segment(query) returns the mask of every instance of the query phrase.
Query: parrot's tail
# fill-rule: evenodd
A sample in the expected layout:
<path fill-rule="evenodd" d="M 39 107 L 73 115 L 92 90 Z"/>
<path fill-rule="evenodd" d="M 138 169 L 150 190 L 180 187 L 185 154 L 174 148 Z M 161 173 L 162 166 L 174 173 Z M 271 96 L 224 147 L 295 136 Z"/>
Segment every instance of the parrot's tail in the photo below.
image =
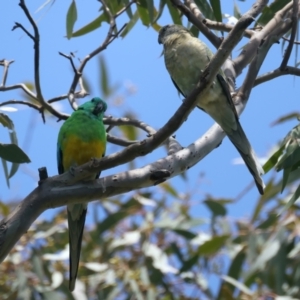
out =
<path fill-rule="evenodd" d="M 80 258 L 81 247 L 84 227 L 86 217 L 87 209 L 84 205 L 76 204 L 71 206 L 68 205 L 67 213 L 68 213 L 69 240 L 70 247 L 69 250 L 69 262 L 70 268 L 69 272 L 70 276 L 69 281 L 69 290 L 72 291 L 74 290 L 77 276 Z M 72 211 L 74 215 L 74 210 L 77 211 L 77 218 L 72 217 Z"/>
<path fill-rule="evenodd" d="M 265 185 L 261 177 L 264 173 L 263 169 L 262 168 L 257 159 L 256 155 L 249 142 L 239 122 L 237 122 L 237 130 L 233 130 L 229 133 L 226 133 L 228 137 L 234 145 L 242 157 L 248 169 L 252 175 L 255 181 L 257 187 L 260 194 L 263 194 L 264 192 Z"/>

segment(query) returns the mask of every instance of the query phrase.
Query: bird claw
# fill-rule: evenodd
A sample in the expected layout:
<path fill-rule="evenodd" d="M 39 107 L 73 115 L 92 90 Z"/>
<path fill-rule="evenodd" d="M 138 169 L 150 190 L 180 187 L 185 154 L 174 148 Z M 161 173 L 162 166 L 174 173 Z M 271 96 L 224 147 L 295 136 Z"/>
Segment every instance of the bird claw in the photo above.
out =
<path fill-rule="evenodd" d="M 73 166 L 72 165 L 69 169 L 70 174 L 73 176 L 75 175 L 75 167 Z"/>

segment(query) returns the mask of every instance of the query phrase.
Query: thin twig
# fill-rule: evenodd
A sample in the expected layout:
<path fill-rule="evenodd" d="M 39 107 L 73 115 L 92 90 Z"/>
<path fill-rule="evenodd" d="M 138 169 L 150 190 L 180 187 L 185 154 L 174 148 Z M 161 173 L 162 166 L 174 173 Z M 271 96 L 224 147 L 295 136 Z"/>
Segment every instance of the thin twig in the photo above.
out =
<path fill-rule="evenodd" d="M 48 103 L 52 103 L 57 102 L 61 100 L 67 99 L 68 97 L 68 95 L 66 94 L 64 95 L 58 96 L 50 99 L 49 98 Z"/>
<path fill-rule="evenodd" d="M 39 106 L 33 103 L 21 100 L 9 100 L 1 103 L 0 102 L 0 107 L 7 105 L 14 104 L 19 104 L 28 106 L 36 110 L 40 113 L 41 113 L 42 119 L 44 124 L 45 122 L 44 110 L 42 106 Z"/>
<path fill-rule="evenodd" d="M 3 106 L 13 104 L 20 104 L 28 106 L 37 110 L 40 112 L 42 107 L 30 102 L 19 100 L 7 100 L 9 101 L 2 102 L 0 103 L 0 107 Z"/>
<path fill-rule="evenodd" d="M 115 19 L 121 15 L 123 13 L 133 4 L 137 2 L 136 0 L 133 0 L 130 2 L 124 7 L 114 15 L 114 17 Z"/>
<path fill-rule="evenodd" d="M 39 67 L 40 59 L 40 37 L 38 28 L 29 11 L 26 5 L 24 0 L 20 0 L 19 6 L 22 8 L 34 31 L 34 35 L 33 39 L 34 43 L 34 70 L 35 84 L 37 93 L 37 97 L 39 101 L 46 103 L 44 100 L 42 93 L 40 81 L 40 71 Z"/>
<path fill-rule="evenodd" d="M 12 29 L 12 31 L 13 31 L 18 28 L 22 29 L 28 36 L 30 38 L 34 41 L 35 41 L 34 36 L 21 24 L 17 22 L 15 22 L 15 24 Z"/>
<path fill-rule="evenodd" d="M 78 92 L 75 93 L 76 97 L 79 98 L 83 98 L 88 95 L 90 94 L 85 90 L 83 82 L 83 80 L 82 75 L 79 79 L 79 82 L 78 83 L 80 88 Z"/>
<path fill-rule="evenodd" d="M 142 121 L 135 119 L 131 119 L 126 117 L 124 118 L 115 118 L 111 116 L 110 116 L 103 118 L 104 124 L 109 125 L 111 125 L 107 128 L 107 132 L 109 132 L 113 127 L 123 125 L 130 125 L 141 129 L 148 133 L 150 135 L 152 135 L 158 132 L 149 125 Z"/>
<path fill-rule="evenodd" d="M 175 7 L 176 7 L 186 16 L 188 20 L 198 28 L 210 41 L 217 49 L 219 47 L 222 41 L 220 38 L 216 36 L 213 32 L 209 30 L 207 26 L 204 25 L 203 20 L 200 16 L 199 14 L 195 15 L 195 4 L 192 0 L 186 2 L 188 6 L 184 5 L 180 0 L 171 0 L 171 1 Z"/>
<path fill-rule="evenodd" d="M 139 140 L 131 141 L 127 139 L 121 138 L 107 134 L 107 141 L 113 144 L 125 147 L 129 146 L 136 143 L 140 142 Z"/>
<path fill-rule="evenodd" d="M 5 86 L 8 73 L 8 71 L 10 64 L 14 62 L 14 60 L 9 61 L 4 59 L 0 61 L 0 65 L 3 65 L 4 67 L 2 81 L 0 84 L 0 88 L 1 87 Z"/>
<path fill-rule="evenodd" d="M 57 52 L 60 53 L 58 54 L 66 58 L 70 61 L 72 68 L 75 73 L 77 72 L 77 70 L 74 63 L 72 56 L 70 55 L 65 54 L 61 52 Z"/>
<path fill-rule="evenodd" d="M 221 22 L 213 21 L 209 19 L 205 19 L 204 23 L 209 29 L 221 31 L 228 32 L 230 32 L 234 26 L 235 25 L 226 24 Z M 256 32 L 250 29 L 246 29 L 244 33 L 244 36 L 248 38 L 251 38 L 255 33 Z"/>
<path fill-rule="evenodd" d="M 21 83 L 17 84 L 16 84 L 9 86 L 3 86 L 1 87 L 0 85 L 0 91 L 5 91 L 17 89 L 21 89 L 29 96 L 36 100 L 36 96 L 33 92 L 29 90 L 25 84 Z"/>
<path fill-rule="evenodd" d="M 114 31 L 116 27 L 115 16 L 112 15 L 109 9 L 109 8 L 104 0 L 100 0 L 106 13 L 108 14 L 110 20 L 109 22 L 110 26 L 106 37 L 101 45 L 85 57 L 76 71 L 74 71 L 75 73 L 71 86 L 69 90 L 68 96 L 70 104 L 74 109 L 76 109 L 75 98 L 75 90 L 87 62 L 102 51 L 106 49 L 109 44 L 115 39 L 117 38 L 119 34 L 123 31 L 126 25 L 125 23 L 122 28 L 115 34 L 114 35 Z M 118 17 L 121 13 L 117 15 Z"/>
<path fill-rule="evenodd" d="M 291 54 L 293 48 L 294 42 L 296 35 L 298 23 L 298 17 L 299 1 L 297 0 L 293 0 L 293 4 L 292 23 L 292 27 L 290 39 L 289 43 L 287 48 L 282 62 L 280 66 L 280 69 L 283 70 L 287 67 L 287 64 Z"/>
<path fill-rule="evenodd" d="M 300 76 L 300 69 L 295 67 L 289 66 L 288 66 L 283 70 L 282 70 L 279 68 L 272 71 L 266 73 L 256 78 L 256 79 L 253 86 L 256 86 L 265 82 L 271 80 L 280 76 L 289 75 L 291 75 Z"/>
<path fill-rule="evenodd" d="M 39 67 L 40 59 L 40 37 L 39 33 L 38 28 L 31 15 L 26 5 L 24 0 L 20 0 L 19 6 L 21 7 L 30 23 L 32 26 L 34 31 L 34 35 L 32 35 L 20 24 L 16 22 L 17 27 L 15 28 L 20 28 L 33 40 L 34 44 L 34 78 L 35 86 L 37 93 L 36 95 L 27 89 L 25 85 L 23 84 L 14 85 L 10 87 L 4 87 L 0 88 L 0 91 L 5 91 L 11 89 L 21 88 L 29 95 L 39 102 L 43 107 L 43 108 L 47 110 L 55 116 L 59 118 L 63 118 L 66 116 L 53 108 L 50 104 L 46 102 L 43 96 L 40 81 L 40 71 Z"/>
<path fill-rule="evenodd" d="M 282 39 L 286 41 L 290 42 L 291 39 L 283 36 Z M 300 45 L 300 41 L 294 41 L 294 44 L 299 45 Z"/>

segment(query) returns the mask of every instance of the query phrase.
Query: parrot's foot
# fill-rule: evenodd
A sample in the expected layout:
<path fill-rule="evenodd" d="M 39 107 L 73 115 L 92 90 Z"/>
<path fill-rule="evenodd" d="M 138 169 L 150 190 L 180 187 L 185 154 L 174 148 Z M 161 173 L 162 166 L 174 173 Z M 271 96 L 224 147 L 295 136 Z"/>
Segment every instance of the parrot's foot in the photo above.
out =
<path fill-rule="evenodd" d="M 73 166 L 72 165 L 69 169 L 70 174 L 73 176 L 75 176 L 75 167 Z"/>

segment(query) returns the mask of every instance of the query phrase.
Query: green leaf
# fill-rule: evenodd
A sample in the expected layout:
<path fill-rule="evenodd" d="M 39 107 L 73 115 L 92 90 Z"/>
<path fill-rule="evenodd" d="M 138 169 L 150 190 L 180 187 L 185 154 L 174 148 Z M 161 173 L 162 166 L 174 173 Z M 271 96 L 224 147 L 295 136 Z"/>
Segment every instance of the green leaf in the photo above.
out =
<path fill-rule="evenodd" d="M 252 299 L 253 293 L 246 285 L 231 277 L 224 275 L 222 275 L 221 278 L 228 283 L 229 283 L 234 286 L 239 290 L 245 294 L 246 295 L 250 296 Z"/>
<path fill-rule="evenodd" d="M 153 23 L 157 22 L 157 21 L 161 16 L 163 12 L 166 2 L 166 0 L 160 0 L 159 5 L 158 11 L 156 16 L 154 20 L 153 19 Z"/>
<path fill-rule="evenodd" d="M 77 11 L 76 4 L 75 0 L 72 0 L 72 1 L 67 13 L 66 24 L 67 39 L 71 39 L 74 25 L 77 19 Z"/>
<path fill-rule="evenodd" d="M 282 145 L 267 161 L 264 165 L 263 168 L 264 172 L 266 173 L 270 171 L 276 164 L 279 158 L 282 154 L 284 149 L 284 145 Z"/>
<path fill-rule="evenodd" d="M 204 203 L 211 211 L 214 216 L 225 216 L 227 212 L 227 211 L 223 204 L 219 201 L 211 199 L 207 200 L 205 200 Z"/>
<path fill-rule="evenodd" d="M 190 231 L 181 229 L 175 229 L 177 228 L 173 229 L 173 231 L 179 235 L 180 235 L 189 240 L 190 240 L 196 237 L 198 235 Z"/>
<path fill-rule="evenodd" d="M 149 12 L 147 6 L 147 1 L 145 0 L 139 0 L 139 2 L 137 4 L 137 10 L 140 18 L 143 24 L 143 25 L 148 26 L 150 25 L 150 19 Z"/>
<path fill-rule="evenodd" d="M 9 175 L 9 178 L 12 178 L 15 174 L 19 168 L 19 163 L 12 163 L 11 168 Z"/>
<path fill-rule="evenodd" d="M 174 197 L 178 197 L 178 194 L 176 190 L 170 183 L 171 182 L 164 182 L 159 185 L 162 189 L 163 189 L 168 193 Z"/>
<path fill-rule="evenodd" d="M 281 193 L 282 193 L 288 181 L 289 176 L 292 170 L 292 167 L 288 167 L 290 168 L 285 168 L 283 171 L 283 177 L 282 184 Z"/>
<path fill-rule="evenodd" d="M 132 9 L 131 8 L 131 4 L 126 10 L 126 12 L 130 20 L 133 16 Z M 129 0 L 123 0 L 124 5 L 126 6 L 131 2 Z"/>
<path fill-rule="evenodd" d="M 203 0 L 195 0 L 195 2 L 200 9 L 204 16 L 205 17 L 212 20 L 215 20 L 215 16 L 213 11 L 211 7 L 208 3 L 207 1 Z"/>
<path fill-rule="evenodd" d="M 113 15 L 114 15 L 121 10 L 124 6 L 123 1 L 117 0 L 108 0 L 110 1 L 106 1 L 107 6 L 109 7 L 110 11 L 112 14 Z"/>
<path fill-rule="evenodd" d="M 212 7 L 214 14 L 215 18 L 218 22 L 222 22 L 222 14 L 221 9 L 220 0 L 210 0 L 210 3 Z"/>
<path fill-rule="evenodd" d="M 10 211 L 10 207 L 1 201 L 0 202 L 0 211 L 2 216 L 6 216 L 5 217 L 9 215 Z"/>
<path fill-rule="evenodd" d="M 251 264 L 250 268 L 246 277 L 248 277 L 252 274 L 258 270 L 263 270 L 265 267 L 267 262 L 275 256 L 278 252 L 280 248 L 280 241 L 279 239 L 275 239 L 269 241 L 263 245 L 263 248 L 261 252 L 258 256 L 256 254 L 255 260 Z"/>
<path fill-rule="evenodd" d="M 286 210 L 290 208 L 297 200 L 300 196 L 300 184 L 291 198 L 287 203 L 284 208 L 284 210 Z"/>
<path fill-rule="evenodd" d="M 229 276 L 233 278 L 238 279 L 243 269 L 243 265 L 245 261 L 246 257 L 245 248 L 243 247 L 236 255 L 233 259 L 230 266 L 228 273 L 228 277 Z"/>
<path fill-rule="evenodd" d="M 118 211 L 114 213 L 108 215 L 102 222 L 98 224 L 99 234 L 100 234 L 109 229 L 111 229 L 117 225 L 120 221 L 136 212 L 137 211 L 142 208 L 142 205 L 138 201 L 134 199 L 130 199 L 129 201 L 121 205 Z"/>
<path fill-rule="evenodd" d="M 31 161 L 30 160 L 26 154 L 15 144 L 1 144 L 0 142 L 0 157 L 8 161 L 16 163 L 28 163 Z"/>
<path fill-rule="evenodd" d="M 256 27 L 258 25 L 262 26 L 265 25 L 273 18 L 277 11 L 284 7 L 286 4 L 290 2 L 290 0 L 275 0 L 268 6 L 264 7 L 262 13 L 256 23 Z"/>
<path fill-rule="evenodd" d="M 185 272 L 191 269 L 192 267 L 193 269 L 193 266 L 197 264 L 199 259 L 199 254 L 197 254 L 195 255 L 189 259 L 184 262 L 180 270 L 180 273 Z"/>
<path fill-rule="evenodd" d="M 242 15 L 238 6 L 234 0 L 234 13 L 233 13 L 235 18 L 238 19 L 240 19 Z"/>
<path fill-rule="evenodd" d="M 280 158 L 276 165 L 276 171 L 278 172 L 282 170 L 283 169 L 291 168 L 295 165 L 299 163 L 300 159 L 300 149 L 298 145 L 294 143 L 290 143 L 286 149 L 286 151 L 284 155 Z"/>
<path fill-rule="evenodd" d="M 126 26 L 124 30 L 122 31 L 121 36 L 123 38 L 125 37 L 134 26 L 138 20 L 139 18 L 139 14 L 138 9 L 134 14 L 130 21 L 129 22 Z"/>
<path fill-rule="evenodd" d="M 171 2 L 172 1 L 167 1 L 167 5 L 171 16 L 174 24 L 177 24 L 182 25 L 181 15 L 180 14 L 177 8 L 175 8 Z"/>
<path fill-rule="evenodd" d="M 220 236 L 216 236 L 200 245 L 198 249 L 198 254 L 201 255 L 212 255 L 219 251 L 222 248 L 229 237 L 228 235 L 222 235 Z"/>
<path fill-rule="evenodd" d="M 12 120 L 6 115 L 2 113 L 0 113 L 0 123 L 5 127 L 9 128 L 10 130 L 14 130 L 14 126 Z"/>
<path fill-rule="evenodd" d="M 154 4 L 153 0 L 146 0 L 147 2 L 147 8 L 149 13 L 150 23 L 153 23 L 154 17 L 155 7 L 154 9 Z"/>
<path fill-rule="evenodd" d="M 293 112 L 295 113 L 290 113 L 281 117 L 277 119 L 273 122 L 272 121 L 271 126 L 273 126 L 278 125 L 287 121 L 294 120 L 299 118 L 299 113 L 297 112 Z"/>
<path fill-rule="evenodd" d="M 127 139 L 132 141 L 136 140 L 138 135 L 138 131 L 136 127 L 127 125 L 122 125 L 120 126 L 119 127 L 119 128 L 122 132 L 125 138 L 127 138 Z"/>
<path fill-rule="evenodd" d="M 108 22 L 108 18 L 109 19 L 105 13 L 103 13 L 91 22 L 86 25 L 78 30 L 72 33 L 72 37 L 78 37 L 86 34 L 91 32 L 95 30 L 101 26 L 102 22 Z"/>
<path fill-rule="evenodd" d="M 170 247 L 172 251 L 178 258 L 182 263 L 184 262 L 184 258 L 182 254 L 180 249 L 175 242 L 172 242 L 170 246 Z"/>
<path fill-rule="evenodd" d="M 273 213 L 269 215 L 268 215 L 267 219 L 261 223 L 257 226 L 257 229 L 267 229 L 276 224 L 277 220 L 279 219 L 279 215 L 274 213 Z"/>
<path fill-rule="evenodd" d="M 7 115 L 0 113 L 0 123 L 4 126 L 10 129 L 9 133 L 11 142 L 17 145 L 18 143 L 16 132 L 14 128 L 14 125 L 12 121 Z M 11 169 L 9 173 L 8 178 L 11 178 L 17 171 L 19 167 L 19 164 L 17 163 L 12 163 Z M 4 165 L 2 166 L 8 168 L 7 167 L 7 164 Z"/>
<path fill-rule="evenodd" d="M 9 179 L 9 177 L 7 163 L 7 161 L 5 159 L 1 158 L 2 163 L 5 177 L 6 179 L 6 183 L 9 189 L 10 186 Z"/>
<path fill-rule="evenodd" d="M 192 36 L 198 37 L 200 32 L 198 28 L 196 26 L 192 25 L 190 29 L 189 28 L 190 32 L 194 35 Z"/>

